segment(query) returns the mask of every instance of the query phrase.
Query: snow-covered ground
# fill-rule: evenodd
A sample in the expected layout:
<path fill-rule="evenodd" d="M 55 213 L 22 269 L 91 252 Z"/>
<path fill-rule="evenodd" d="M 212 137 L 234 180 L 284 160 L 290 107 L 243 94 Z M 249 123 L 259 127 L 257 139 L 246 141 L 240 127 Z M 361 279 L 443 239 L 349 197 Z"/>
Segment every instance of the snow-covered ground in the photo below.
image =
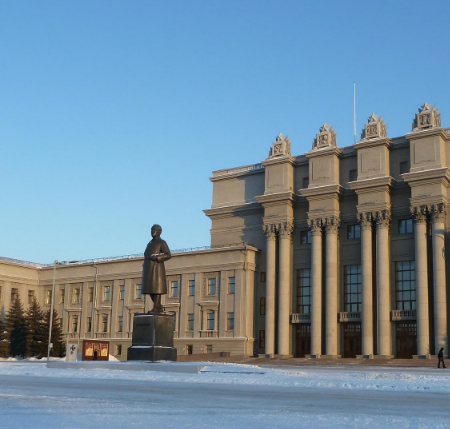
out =
<path fill-rule="evenodd" d="M 450 371 L 427 368 L 404 368 L 331 366 L 270 368 L 247 365 L 207 363 L 199 374 L 187 374 L 139 371 L 120 370 L 102 369 L 48 369 L 44 363 L 4 361 L 0 363 L 0 428 L 100 428 L 114 429 L 131 428 L 304 428 L 450 428 Z"/>

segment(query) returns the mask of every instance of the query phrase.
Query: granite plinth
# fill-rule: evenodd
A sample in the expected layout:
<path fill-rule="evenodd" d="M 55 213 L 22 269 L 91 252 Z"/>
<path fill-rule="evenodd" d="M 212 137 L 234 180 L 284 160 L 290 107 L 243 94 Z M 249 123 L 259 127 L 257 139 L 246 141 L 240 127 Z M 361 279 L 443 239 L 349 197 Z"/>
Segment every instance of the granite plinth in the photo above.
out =
<path fill-rule="evenodd" d="M 158 314 L 136 314 L 133 321 L 133 325 L 132 346 L 128 349 L 127 360 L 149 361 L 153 362 L 163 360 L 176 361 L 177 352 L 174 346 L 173 338 L 174 326 L 174 320 L 172 315 Z"/>

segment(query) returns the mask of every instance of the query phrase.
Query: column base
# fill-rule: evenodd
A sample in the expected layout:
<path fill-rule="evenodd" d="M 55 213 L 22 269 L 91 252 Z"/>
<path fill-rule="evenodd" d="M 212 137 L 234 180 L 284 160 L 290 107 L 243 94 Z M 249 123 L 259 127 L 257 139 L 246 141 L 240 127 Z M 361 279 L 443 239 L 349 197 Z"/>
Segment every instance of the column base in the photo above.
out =
<path fill-rule="evenodd" d="M 341 355 L 322 355 L 321 358 L 336 359 L 338 359 L 342 357 Z"/>
<path fill-rule="evenodd" d="M 308 357 L 310 359 L 320 359 L 321 357 L 321 355 L 319 354 L 312 354 L 310 355 L 306 355 L 306 357 Z"/>
<path fill-rule="evenodd" d="M 276 354 L 272 357 L 280 359 L 288 359 L 293 357 L 293 355 L 288 355 Z"/>
<path fill-rule="evenodd" d="M 394 359 L 394 355 L 376 355 L 375 354 L 374 359 Z"/>
<path fill-rule="evenodd" d="M 364 354 L 362 355 L 357 355 L 356 358 L 359 359 L 374 359 L 374 355 L 372 354 Z"/>
<path fill-rule="evenodd" d="M 423 355 L 413 355 L 413 359 L 431 359 L 434 357 L 430 354 L 427 354 Z"/>
<path fill-rule="evenodd" d="M 258 358 L 272 358 L 275 356 L 272 354 L 258 354 Z"/>

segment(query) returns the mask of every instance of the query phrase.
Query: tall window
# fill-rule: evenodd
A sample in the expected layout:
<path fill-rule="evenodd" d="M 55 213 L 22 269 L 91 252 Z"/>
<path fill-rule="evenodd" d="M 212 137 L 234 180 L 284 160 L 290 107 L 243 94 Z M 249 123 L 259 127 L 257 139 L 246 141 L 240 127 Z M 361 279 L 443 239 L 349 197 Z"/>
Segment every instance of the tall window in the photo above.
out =
<path fill-rule="evenodd" d="M 116 355 L 120 356 L 121 354 L 122 356 L 122 345 L 120 344 L 118 345 L 116 345 Z"/>
<path fill-rule="evenodd" d="M 46 292 L 45 303 L 47 304 L 51 304 L 52 298 L 52 290 L 47 290 Z M 14 290 L 13 288 L 12 291 Z"/>
<path fill-rule="evenodd" d="M 89 287 L 88 292 L 88 302 L 93 302 L 94 289 L 93 287 Z"/>
<path fill-rule="evenodd" d="M 398 233 L 401 234 L 409 234 L 413 233 L 413 220 L 411 219 L 403 219 L 398 221 Z"/>
<path fill-rule="evenodd" d="M 72 302 L 75 303 L 79 303 L 80 301 L 80 290 L 81 289 L 77 288 L 73 290 L 73 298 Z"/>
<path fill-rule="evenodd" d="M 178 281 L 171 281 L 171 297 L 178 297 Z"/>
<path fill-rule="evenodd" d="M 261 348 L 265 348 L 265 330 L 260 330 L 259 333 L 259 347 Z"/>
<path fill-rule="evenodd" d="M 125 285 L 120 285 L 119 292 L 119 300 L 124 300 L 125 298 Z"/>
<path fill-rule="evenodd" d="M 63 304 L 65 299 L 65 290 L 63 289 L 60 290 L 59 303 L 62 304 Z"/>
<path fill-rule="evenodd" d="M 416 294 L 415 261 L 395 262 L 395 272 L 396 294 L 396 309 L 401 310 L 416 310 Z"/>
<path fill-rule="evenodd" d="M 106 301 L 110 301 L 111 287 L 109 286 L 104 286 L 104 293 L 103 300 Z"/>
<path fill-rule="evenodd" d="M 349 265 L 344 267 L 344 306 L 346 312 L 357 312 L 361 311 L 361 305 L 362 301 L 361 296 L 361 265 Z"/>
<path fill-rule="evenodd" d="M 189 296 L 194 296 L 195 294 L 195 280 L 189 280 Z"/>
<path fill-rule="evenodd" d="M 213 311 L 208 311 L 207 316 L 207 330 L 214 330 L 215 328 L 215 312 Z"/>
<path fill-rule="evenodd" d="M 86 332 L 91 332 L 92 328 L 92 319 L 91 317 L 87 317 L 86 320 Z"/>
<path fill-rule="evenodd" d="M 230 294 L 234 294 L 235 292 L 235 277 L 229 277 L 228 280 L 228 293 Z"/>
<path fill-rule="evenodd" d="M 119 316 L 118 319 L 118 332 L 123 332 L 123 316 Z"/>
<path fill-rule="evenodd" d="M 193 345 L 187 345 L 186 348 L 186 354 L 188 355 L 192 355 L 193 353 Z"/>
<path fill-rule="evenodd" d="M 209 279 L 208 280 L 208 295 L 215 295 L 216 293 L 216 280 L 215 278 L 211 278 Z"/>
<path fill-rule="evenodd" d="M 28 304 L 31 304 L 34 298 L 34 290 L 29 290 L 28 293 Z"/>
<path fill-rule="evenodd" d="M 187 314 L 188 329 L 189 331 L 193 331 L 194 329 L 194 314 L 192 313 L 191 313 Z"/>
<path fill-rule="evenodd" d="M 72 331 L 73 333 L 77 333 L 78 331 L 78 315 L 73 315 L 72 318 Z"/>
<path fill-rule="evenodd" d="M 311 230 L 300 231 L 300 241 L 301 245 L 311 244 L 312 239 L 311 238 Z"/>
<path fill-rule="evenodd" d="M 177 331 L 177 312 L 173 312 L 172 314 L 173 314 L 174 327 L 174 331 Z"/>
<path fill-rule="evenodd" d="M 213 345 L 206 345 L 206 353 L 212 353 L 213 351 Z"/>
<path fill-rule="evenodd" d="M 297 312 L 300 314 L 311 314 L 311 269 L 302 269 L 297 271 Z"/>
<path fill-rule="evenodd" d="M 260 281 L 261 283 L 265 283 L 266 281 L 266 272 L 261 272 L 260 275 Z"/>
<path fill-rule="evenodd" d="M 360 225 L 348 225 L 347 228 L 347 239 L 360 239 L 361 235 L 361 230 Z"/>
<path fill-rule="evenodd" d="M 260 300 L 260 315 L 265 315 L 266 313 L 266 299 L 265 297 L 261 297 Z"/>
<path fill-rule="evenodd" d="M 234 330 L 234 312 L 231 312 L 227 313 L 227 329 L 230 330 Z"/>
<path fill-rule="evenodd" d="M 135 295 L 136 299 L 142 299 L 142 285 L 140 284 L 136 284 L 135 287 Z"/>
<path fill-rule="evenodd" d="M 102 332 L 105 333 L 109 330 L 107 329 L 108 325 L 108 315 L 104 314 L 103 316 L 102 314 Z"/>

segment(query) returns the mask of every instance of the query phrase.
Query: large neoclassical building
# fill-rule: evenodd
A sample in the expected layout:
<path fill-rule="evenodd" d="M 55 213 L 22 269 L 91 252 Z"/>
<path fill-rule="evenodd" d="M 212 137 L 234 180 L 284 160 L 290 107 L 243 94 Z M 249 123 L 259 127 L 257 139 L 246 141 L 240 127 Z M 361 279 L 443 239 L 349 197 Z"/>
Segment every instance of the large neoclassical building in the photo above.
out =
<path fill-rule="evenodd" d="M 390 139 L 384 120 L 373 114 L 364 127 L 360 141 L 351 146 L 340 148 L 333 128 L 325 124 L 320 128 L 311 150 L 304 155 L 292 156 L 289 138 L 279 135 L 262 163 L 212 172 L 213 202 L 205 212 L 212 222 L 210 248 L 175 252 L 166 265 L 169 292 L 163 303 L 166 312 L 174 314 L 175 342 L 179 355 L 227 351 L 235 355 L 257 355 L 309 357 L 384 357 L 407 358 L 433 355 L 442 345 L 448 354 L 448 333 L 447 272 L 449 268 L 447 203 L 450 178 L 450 129 L 441 127 L 440 113 L 425 103 L 415 116 L 411 133 Z M 112 353 L 123 360 L 131 343 L 133 315 L 151 309 L 141 292 L 142 254 L 128 257 L 56 264 L 56 293 L 52 298 L 53 267 L 2 258 L 0 262 L 0 305 L 3 316 L 18 295 L 26 305 L 36 296 L 46 310 L 53 299 L 69 343 L 94 338 L 109 339 Z"/>

